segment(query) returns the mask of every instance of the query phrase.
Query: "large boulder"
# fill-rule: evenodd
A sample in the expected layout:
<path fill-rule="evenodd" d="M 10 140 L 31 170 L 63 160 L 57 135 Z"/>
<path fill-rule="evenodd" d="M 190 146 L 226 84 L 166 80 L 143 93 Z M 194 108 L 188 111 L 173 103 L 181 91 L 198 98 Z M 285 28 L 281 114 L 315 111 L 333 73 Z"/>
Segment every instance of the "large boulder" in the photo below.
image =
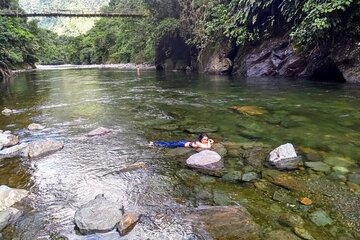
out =
<path fill-rule="evenodd" d="M 15 145 L 19 143 L 19 139 L 18 136 L 12 134 L 8 132 L 0 132 L 0 149 L 2 149 L 4 147 L 10 147 Z"/>
<path fill-rule="evenodd" d="M 122 207 L 120 204 L 109 201 L 104 196 L 98 195 L 95 199 L 81 206 L 75 213 L 74 221 L 76 225 L 79 229 L 80 233 L 85 234 L 89 234 L 99 232 L 107 232 L 113 230 L 118 222 L 121 220 L 122 214 Z"/>
<path fill-rule="evenodd" d="M 24 148 L 21 154 L 23 157 L 30 158 L 35 158 L 45 156 L 53 153 L 57 151 L 62 149 L 64 146 L 64 144 L 60 142 L 55 140 L 48 139 L 46 140 L 42 140 L 30 143 L 29 145 Z"/>
<path fill-rule="evenodd" d="M 255 240 L 260 239 L 260 230 L 258 225 L 254 222 L 252 217 L 248 211 L 244 207 L 240 206 L 201 206 L 191 211 L 191 212 L 186 218 L 191 224 L 194 232 L 199 234 L 205 239 L 224 239 L 251 240 Z"/>
<path fill-rule="evenodd" d="M 205 174 L 216 176 L 221 176 L 223 175 L 224 163 L 221 157 L 217 152 L 209 150 L 204 150 L 200 152 L 192 155 L 186 161 L 186 165 L 189 167 Z"/>
<path fill-rule="evenodd" d="M 27 196 L 29 192 L 27 190 L 19 189 L 14 189 L 4 185 L 1 185 L 0 188 L 0 211 L 4 210 L 10 207 L 17 202 L 18 202 Z"/>

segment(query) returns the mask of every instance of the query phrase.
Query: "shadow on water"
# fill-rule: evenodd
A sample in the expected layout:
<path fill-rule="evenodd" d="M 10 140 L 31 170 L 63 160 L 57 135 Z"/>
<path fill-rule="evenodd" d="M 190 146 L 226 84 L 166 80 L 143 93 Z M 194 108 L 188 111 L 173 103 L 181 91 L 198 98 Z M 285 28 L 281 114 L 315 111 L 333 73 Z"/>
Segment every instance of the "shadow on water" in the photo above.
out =
<path fill-rule="evenodd" d="M 209 177 L 187 169 L 180 160 L 184 160 L 184 156 L 168 154 L 167 150 L 147 147 L 148 141 L 161 140 L 194 139 L 199 131 L 207 131 L 215 141 L 228 146 L 263 146 L 274 148 L 283 143 L 292 142 L 307 162 L 315 153 L 317 161 L 326 162 L 331 170 L 340 161 L 349 173 L 334 176 L 335 172 L 325 173 L 306 168 L 290 173 L 295 176 L 329 180 L 335 186 L 342 186 L 348 191 L 347 180 L 350 174 L 359 174 L 360 115 L 357 110 L 360 103 L 360 87 L 346 84 L 324 83 L 291 79 L 241 79 L 229 76 L 217 76 L 168 72 L 142 71 L 140 77 L 135 70 L 111 69 L 72 69 L 21 73 L 7 86 L 1 88 L 0 107 L 20 110 L 17 114 L 9 116 L 0 115 L 0 129 L 9 130 L 20 136 L 21 141 L 30 141 L 46 138 L 55 138 L 65 143 L 64 149 L 52 155 L 32 161 L 17 158 L 0 160 L 0 184 L 31 190 L 31 194 L 23 207 L 27 210 L 14 229 L 6 229 L 4 237 L 23 239 L 46 239 L 50 236 L 65 236 L 70 239 L 87 239 L 75 232 L 73 218 L 75 210 L 99 194 L 103 194 L 111 200 L 123 205 L 126 211 L 133 210 L 142 213 L 144 218 L 125 239 L 199 239 L 191 227 L 182 220 L 182 213 L 198 205 L 243 205 L 253 214 L 262 234 L 279 229 L 291 231 L 277 222 L 280 214 L 289 213 L 302 216 L 305 222 L 304 227 L 317 239 L 327 239 L 349 236 L 343 233 L 350 229 L 336 217 L 336 212 L 321 204 L 321 198 L 315 194 L 316 205 L 307 209 L 298 204 L 297 195 L 261 179 L 254 184 L 231 179 Z M 235 176 L 238 172 L 252 171 L 243 158 L 243 149 L 232 149 L 224 159 L 227 172 Z M 322 208 L 331 213 L 339 227 L 326 229 L 316 226 L 309 220 L 308 213 L 318 208 Z M 229 108 L 233 106 L 257 106 L 266 110 L 266 114 L 255 116 L 239 114 Z M 111 133 L 102 137 L 86 138 L 85 134 L 100 126 L 112 129 Z M 116 231 L 108 233 L 90 235 L 89 239 L 122 239 Z M 25 129 L 33 121 L 47 127 L 39 132 L 30 132 Z M 144 163 L 146 167 L 130 171 L 122 171 L 123 167 L 134 163 Z M 274 192 L 283 193 L 296 203 L 288 203 L 283 198 L 275 200 L 273 196 Z"/>

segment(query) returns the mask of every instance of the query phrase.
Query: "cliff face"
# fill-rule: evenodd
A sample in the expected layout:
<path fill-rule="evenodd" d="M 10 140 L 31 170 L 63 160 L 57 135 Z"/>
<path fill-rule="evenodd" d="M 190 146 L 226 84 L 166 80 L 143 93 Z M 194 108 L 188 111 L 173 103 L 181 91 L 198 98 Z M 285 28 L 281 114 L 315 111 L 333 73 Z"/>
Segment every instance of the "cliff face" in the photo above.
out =
<path fill-rule="evenodd" d="M 218 74 L 233 74 L 248 77 L 262 77 L 266 76 L 277 77 L 296 77 L 307 78 L 322 81 L 350 82 L 355 83 L 360 82 L 360 41 L 356 39 L 342 39 L 335 43 L 314 50 L 310 52 L 301 52 L 295 51 L 287 37 L 270 38 L 258 45 L 250 46 L 240 49 L 226 39 L 220 39 L 216 42 L 208 45 L 197 54 L 191 57 L 191 49 L 178 35 L 175 39 L 169 38 L 165 38 L 156 50 L 157 60 L 157 64 L 168 70 L 185 70 L 187 65 L 203 73 Z"/>

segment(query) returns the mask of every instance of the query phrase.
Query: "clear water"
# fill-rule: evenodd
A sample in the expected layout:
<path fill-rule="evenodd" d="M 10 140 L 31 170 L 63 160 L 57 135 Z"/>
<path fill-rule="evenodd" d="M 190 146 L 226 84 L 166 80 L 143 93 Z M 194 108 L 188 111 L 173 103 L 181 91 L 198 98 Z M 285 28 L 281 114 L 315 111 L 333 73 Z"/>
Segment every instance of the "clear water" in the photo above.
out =
<path fill-rule="evenodd" d="M 176 215 L 178 211 L 201 204 L 244 204 L 252 212 L 264 231 L 278 227 L 251 210 L 258 208 L 268 209 L 270 205 L 287 211 L 287 207 L 274 201 L 249 185 L 229 182 L 195 173 L 187 169 L 177 161 L 164 155 L 162 151 L 147 147 L 148 141 L 159 139 L 166 140 L 187 139 L 192 140 L 196 135 L 187 133 L 184 129 L 209 127 L 218 131 L 209 134 L 217 142 L 254 142 L 268 144 L 274 148 L 289 141 L 297 148 L 308 148 L 321 153 L 324 159 L 343 159 L 350 172 L 359 172 L 360 156 L 360 113 L 358 109 L 360 102 L 360 85 L 319 83 L 292 79 L 240 79 L 228 77 L 166 72 L 142 71 L 140 77 L 136 72 L 112 69 L 78 69 L 56 70 L 19 73 L 16 79 L 6 84 L 2 83 L 0 91 L 0 108 L 17 109 L 19 113 L 8 116 L 0 115 L 0 130 L 10 130 L 19 135 L 22 141 L 32 141 L 45 138 L 55 138 L 65 143 L 64 149 L 52 155 L 32 161 L 17 158 L 0 160 L 0 184 L 31 190 L 30 198 L 21 206 L 26 210 L 21 222 L 15 229 L 10 230 L 3 236 L 20 239 L 48 239 L 51 234 L 65 236 L 70 239 L 121 239 L 116 231 L 86 237 L 79 235 L 74 228 L 73 217 L 77 208 L 100 194 L 123 205 L 126 210 L 133 210 L 143 213 L 149 220 L 137 225 L 135 229 L 123 239 L 189 239 L 193 236 L 190 228 Z M 245 116 L 228 109 L 236 105 L 252 105 L 265 108 L 269 113 L 259 116 Z M 327 239 L 334 236 L 333 232 L 312 226 L 308 222 L 308 228 L 316 239 Z M 86 138 L 85 134 L 100 126 L 111 129 L 112 133 L 102 137 Z M 123 165 L 144 162 L 147 168 L 126 172 L 119 171 Z M 43 124 L 47 128 L 41 132 L 31 133 L 24 129 L 32 122 Z M 202 189 L 211 192 L 218 200 L 199 200 L 196 194 Z M 228 169 L 239 168 L 238 162 L 242 159 L 224 159 Z M 170 130 L 158 129 L 159 125 L 173 126 Z M 334 180 L 332 184 L 344 184 Z M 340 231 L 347 231 L 346 227 Z"/>

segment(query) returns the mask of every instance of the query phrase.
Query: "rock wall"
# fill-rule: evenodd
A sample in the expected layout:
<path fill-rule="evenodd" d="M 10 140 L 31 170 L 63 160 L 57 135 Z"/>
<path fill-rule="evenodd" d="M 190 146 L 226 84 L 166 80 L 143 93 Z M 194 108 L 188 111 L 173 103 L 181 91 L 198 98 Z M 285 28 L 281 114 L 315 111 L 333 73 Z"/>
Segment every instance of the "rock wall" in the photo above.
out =
<path fill-rule="evenodd" d="M 161 70 L 187 70 L 192 64 L 192 62 L 196 63 L 196 61 L 192 60 L 192 48 L 186 45 L 185 41 L 181 38 L 179 34 L 172 35 L 167 33 L 156 46 L 155 61 L 156 69 Z"/>
<path fill-rule="evenodd" d="M 184 40 L 178 35 L 172 37 L 167 36 L 163 39 L 156 49 L 157 53 L 156 65 L 161 69 L 172 70 L 197 70 L 200 72 L 214 74 L 233 74 L 248 77 L 264 77 L 268 76 L 277 77 L 297 77 L 313 79 L 319 81 L 330 81 L 355 83 L 360 82 L 360 39 L 342 39 L 335 43 L 331 43 L 325 46 L 315 48 L 310 52 L 299 52 L 295 50 L 287 37 L 281 37 L 264 40 L 261 44 L 249 46 L 240 49 L 227 39 L 223 38 L 211 44 L 209 44 L 198 52 L 191 47 L 187 46 Z"/>

